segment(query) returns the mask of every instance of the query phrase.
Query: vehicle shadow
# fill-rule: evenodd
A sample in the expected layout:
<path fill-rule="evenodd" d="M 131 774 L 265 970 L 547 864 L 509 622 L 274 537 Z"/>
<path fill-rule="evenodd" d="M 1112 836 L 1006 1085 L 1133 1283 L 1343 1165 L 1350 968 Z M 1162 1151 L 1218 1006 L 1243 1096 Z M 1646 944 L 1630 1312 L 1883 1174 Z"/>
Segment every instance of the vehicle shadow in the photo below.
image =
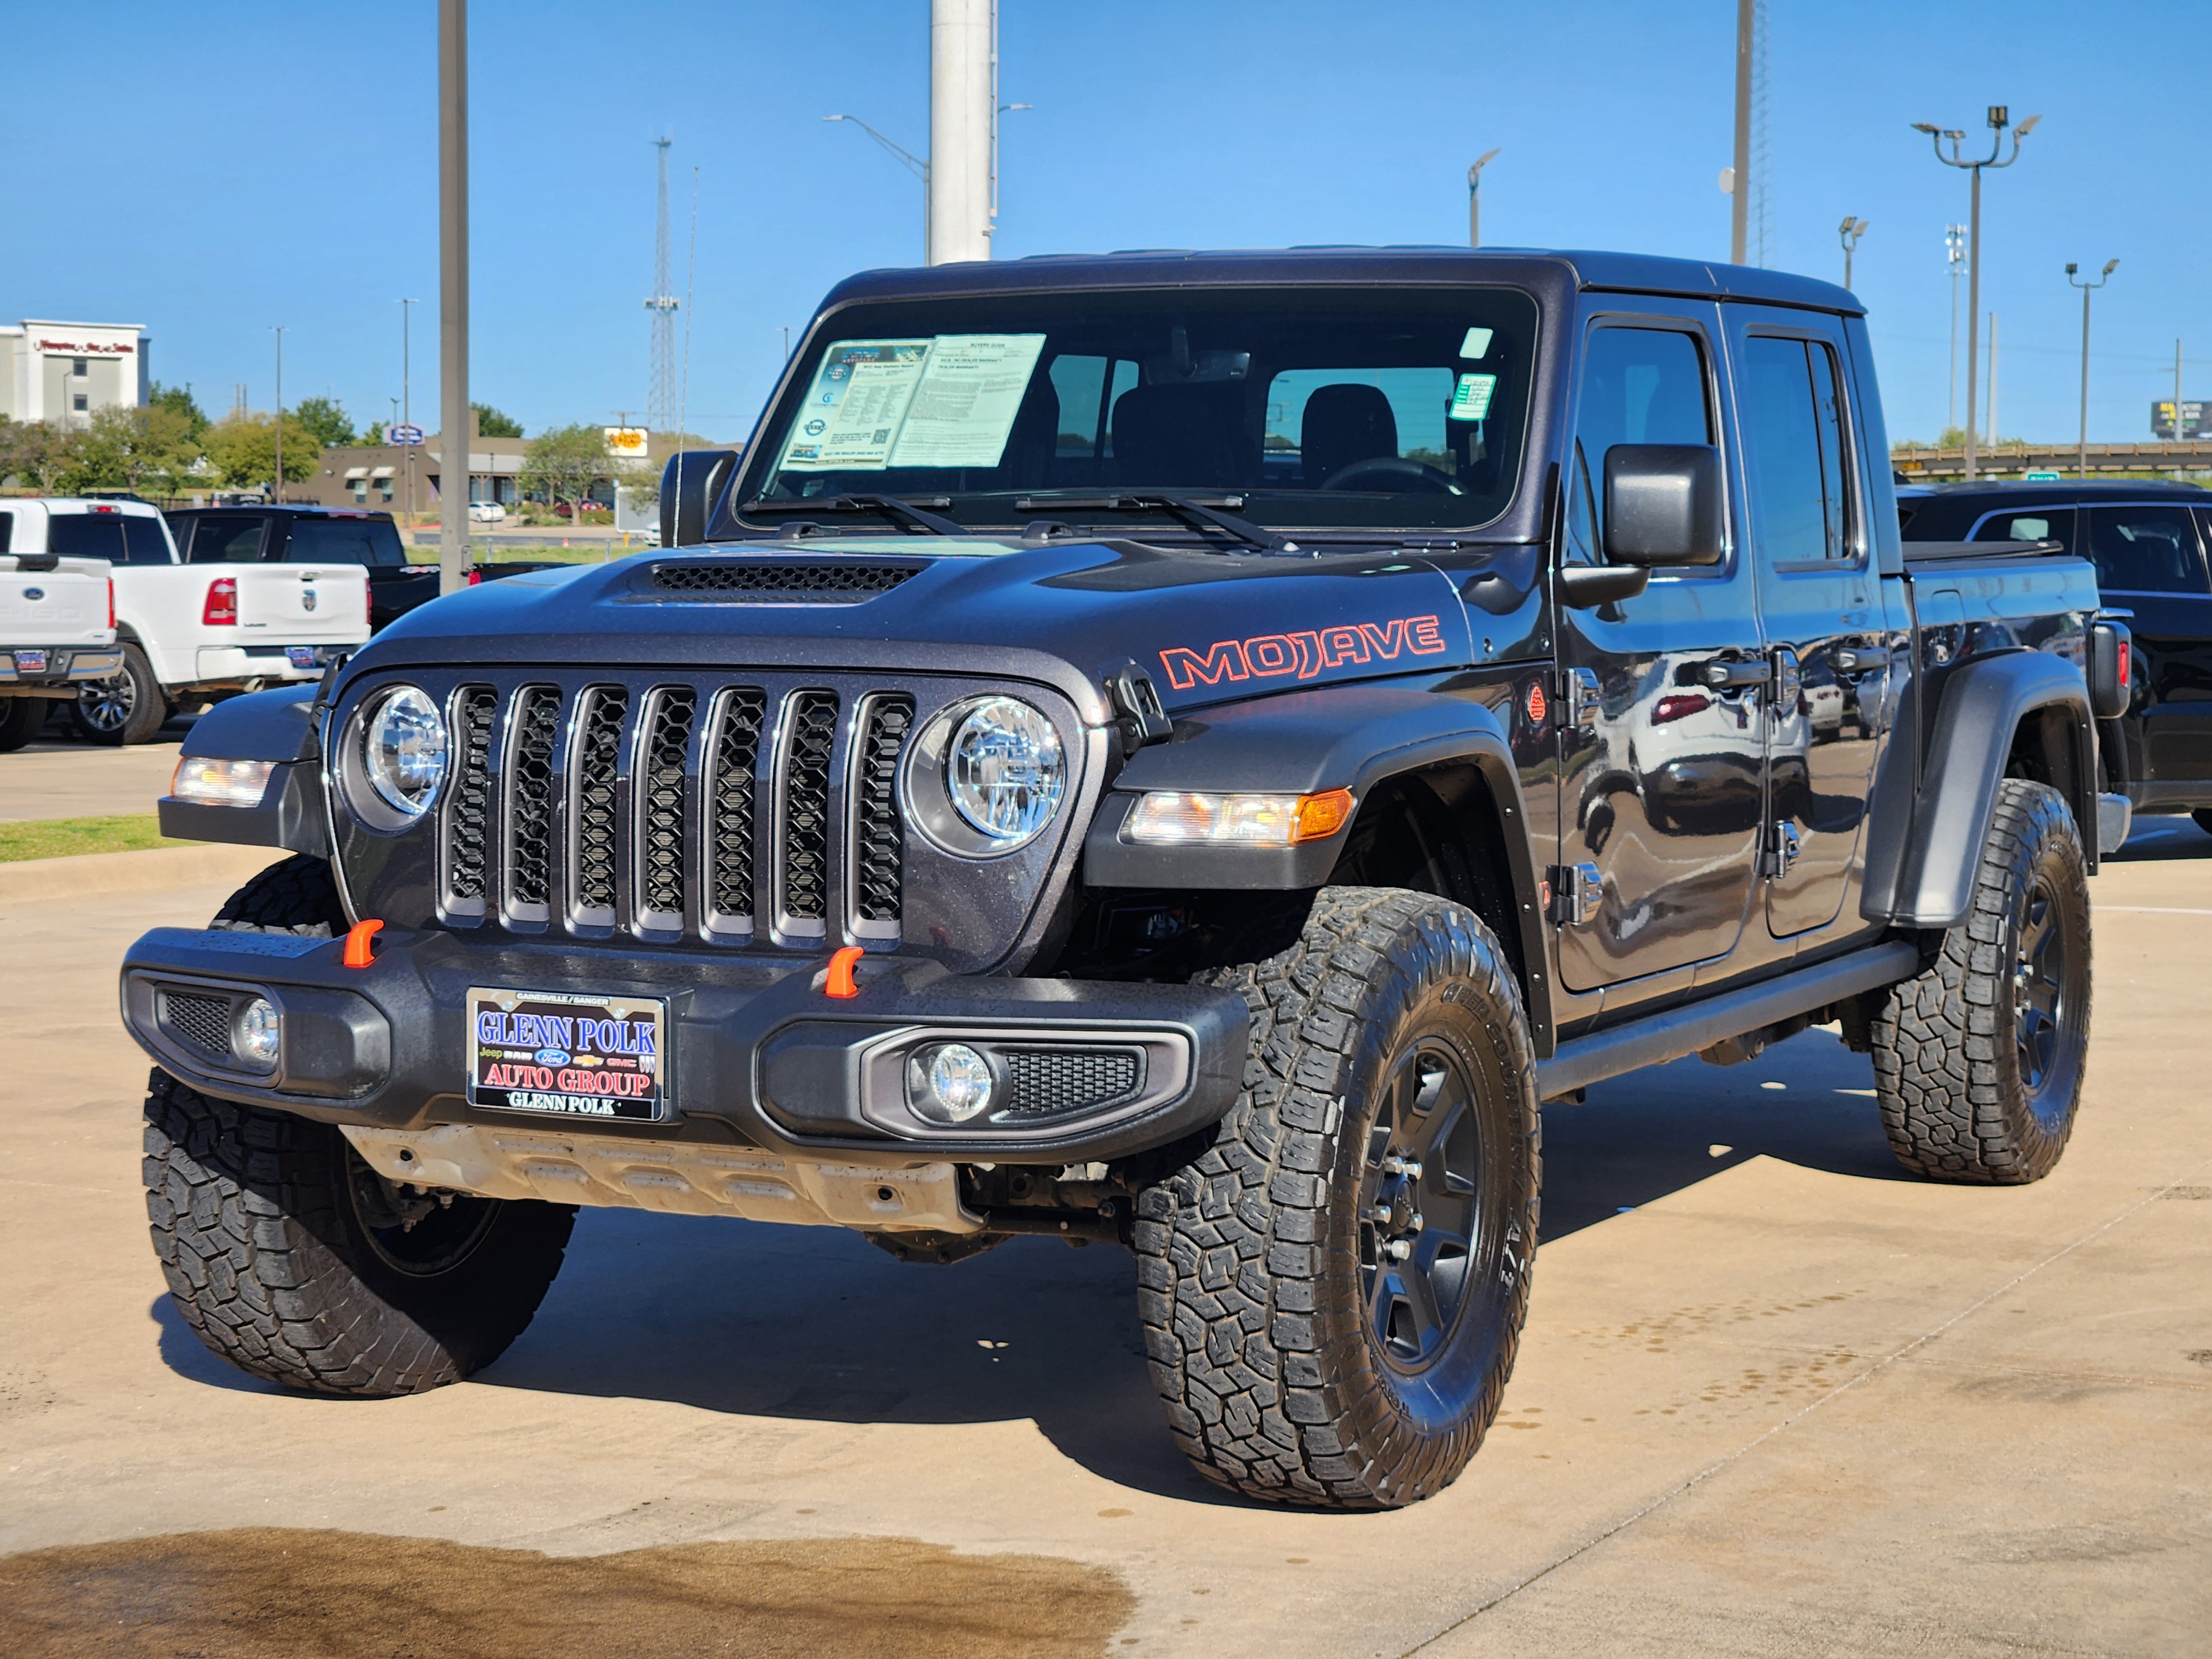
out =
<path fill-rule="evenodd" d="M 2126 842 L 2118 852 L 2105 855 L 2106 862 L 2158 861 L 2212 856 L 2212 836 L 2199 827 L 2190 816 L 2136 817 Z"/>

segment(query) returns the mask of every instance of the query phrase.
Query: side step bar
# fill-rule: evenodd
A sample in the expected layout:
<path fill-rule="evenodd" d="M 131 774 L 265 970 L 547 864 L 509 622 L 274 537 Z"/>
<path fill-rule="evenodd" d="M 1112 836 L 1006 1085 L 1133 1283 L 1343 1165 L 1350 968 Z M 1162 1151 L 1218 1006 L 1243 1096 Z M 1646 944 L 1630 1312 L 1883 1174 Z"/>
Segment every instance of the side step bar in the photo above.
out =
<path fill-rule="evenodd" d="M 1920 948 L 1908 940 L 1894 940 L 1666 1012 L 1643 1018 L 1562 1044 L 1552 1059 L 1538 1063 L 1538 1098 L 1549 1100 L 1606 1079 L 1693 1054 L 1721 1042 L 1914 975 L 1920 969 Z"/>

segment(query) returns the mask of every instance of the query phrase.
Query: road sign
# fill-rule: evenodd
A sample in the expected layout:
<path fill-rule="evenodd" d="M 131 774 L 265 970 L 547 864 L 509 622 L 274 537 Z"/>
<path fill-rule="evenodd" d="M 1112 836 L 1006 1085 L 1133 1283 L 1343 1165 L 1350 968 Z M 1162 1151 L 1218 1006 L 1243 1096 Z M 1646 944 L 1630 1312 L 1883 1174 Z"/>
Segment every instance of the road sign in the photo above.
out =
<path fill-rule="evenodd" d="M 2033 483 L 2053 483 L 2062 481 L 2062 474 L 2054 471 L 2041 470 L 2028 471 L 2025 476 L 2024 482 Z"/>
<path fill-rule="evenodd" d="M 2182 404 L 2183 431 L 2179 435 L 2185 439 L 2200 439 L 2208 435 L 2207 404 L 2199 400 L 2184 400 Z M 2173 399 L 2154 400 L 2152 404 L 2151 424 L 2153 436 L 2165 440 L 2174 439 Z"/>
<path fill-rule="evenodd" d="M 425 442 L 425 433 L 419 425 L 396 423 L 386 428 L 385 435 L 386 443 L 396 446 L 419 446 Z"/>
<path fill-rule="evenodd" d="M 603 434 L 609 454 L 615 459 L 643 459 L 648 456 L 649 435 L 647 428 L 632 427 L 603 427 Z"/>

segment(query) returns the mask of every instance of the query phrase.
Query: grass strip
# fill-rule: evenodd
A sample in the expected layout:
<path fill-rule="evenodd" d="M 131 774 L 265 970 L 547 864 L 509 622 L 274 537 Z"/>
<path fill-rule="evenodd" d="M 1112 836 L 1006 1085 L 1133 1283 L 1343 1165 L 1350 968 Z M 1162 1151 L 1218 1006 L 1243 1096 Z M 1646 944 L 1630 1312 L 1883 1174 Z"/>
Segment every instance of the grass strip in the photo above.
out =
<path fill-rule="evenodd" d="M 162 837 L 155 813 L 55 819 L 0 822 L 0 863 L 94 854 L 189 846 L 201 843 Z"/>

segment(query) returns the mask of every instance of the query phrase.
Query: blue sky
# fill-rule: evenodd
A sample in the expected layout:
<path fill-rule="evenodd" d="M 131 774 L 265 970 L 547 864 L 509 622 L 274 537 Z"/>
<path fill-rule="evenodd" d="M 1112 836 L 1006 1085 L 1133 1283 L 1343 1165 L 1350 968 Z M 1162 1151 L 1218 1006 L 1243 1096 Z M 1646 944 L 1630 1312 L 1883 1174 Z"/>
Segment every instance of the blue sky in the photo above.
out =
<path fill-rule="evenodd" d="M 1004 118 L 1000 252 L 1463 240 L 1467 162 L 1502 145 L 1484 183 L 1485 240 L 1726 258 L 1734 5 L 1205 0 L 1001 0 L 1002 97 L 1036 106 Z M 672 135 L 678 292 L 684 291 L 692 167 L 700 171 L 688 400 L 691 428 L 726 438 L 750 429 L 781 356 L 782 337 L 846 271 L 919 258 L 920 184 L 854 130 L 819 118 L 849 111 L 918 150 L 927 145 L 927 0 L 584 5 L 564 0 L 479 0 L 472 9 L 474 393 L 538 427 L 641 410 L 647 394 L 654 135 Z M 119 4 L 15 13 L 0 140 L 11 198 L 0 317 L 143 321 L 154 333 L 154 371 L 220 412 L 241 380 L 259 407 L 271 396 L 272 324 L 286 325 L 286 399 L 328 392 L 366 423 L 400 392 L 398 295 L 416 295 L 415 415 L 434 424 L 436 386 L 435 4 L 218 3 Z M 2212 397 L 2211 235 L 2198 185 L 2212 115 L 2187 68 L 2212 59 L 2212 6 L 1834 4 L 1772 0 L 1769 264 L 1837 278 L 1843 215 L 1870 220 L 1854 274 L 1871 314 L 1893 435 L 1931 437 L 1946 417 L 1948 306 L 1942 227 L 1966 218 L 1966 176 L 1937 166 L 1912 119 L 1978 130 L 1985 104 L 2044 116 L 2018 167 L 1987 178 L 1984 309 L 2000 313 L 1999 419 L 2005 434 L 2064 441 L 2075 432 L 2080 307 L 2062 266 L 2123 261 L 2097 306 L 2092 438 L 2147 437 L 2148 402 L 2171 392 L 2174 338 L 2191 343 L 2187 395 Z"/>

